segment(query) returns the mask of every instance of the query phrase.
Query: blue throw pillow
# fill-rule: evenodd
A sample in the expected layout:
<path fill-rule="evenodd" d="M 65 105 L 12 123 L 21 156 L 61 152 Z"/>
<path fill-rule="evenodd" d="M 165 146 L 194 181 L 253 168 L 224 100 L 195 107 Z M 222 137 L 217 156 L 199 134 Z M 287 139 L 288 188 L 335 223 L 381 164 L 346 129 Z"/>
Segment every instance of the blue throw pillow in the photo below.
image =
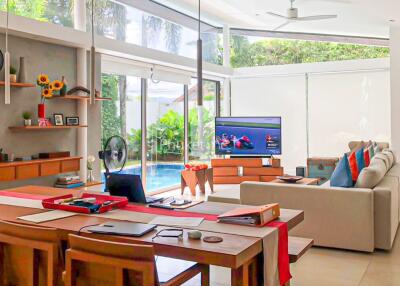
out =
<path fill-rule="evenodd" d="M 348 160 L 347 154 L 345 154 L 339 162 L 334 171 L 332 174 L 330 181 L 330 186 L 335 187 L 344 187 L 346 188 L 353 187 L 353 183 L 352 176 L 349 163 Z"/>
<path fill-rule="evenodd" d="M 365 149 L 361 148 L 356 152 L 356 157 L 357 165 L 359 173 L 360 173 L 363 168 L 365 167 L 364 150 Z"/>

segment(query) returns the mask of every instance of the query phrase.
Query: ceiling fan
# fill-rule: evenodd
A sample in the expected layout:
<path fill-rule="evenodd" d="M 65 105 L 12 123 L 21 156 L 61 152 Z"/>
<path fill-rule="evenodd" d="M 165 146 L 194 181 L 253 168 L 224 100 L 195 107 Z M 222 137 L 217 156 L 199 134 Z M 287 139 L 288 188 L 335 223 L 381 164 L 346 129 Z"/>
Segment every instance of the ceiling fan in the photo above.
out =
<path fill-rule="evenodd" d="M 272 30 L 274 30 L 274 31 L 278 30 L 287 25 L 293 22 L 299 21 L 297 22 L 311 21 L 333 19 L 338 17 L 338 15 L 317 15 L 300 17 L 298 12 L 298 8 L 293 7 L 295 0 L 289 0 L 290 2 L 290 8 L 287 9 L 287 11 L 286 15 L 283 15 L 272 12 L 267 12 L 267 14 L 278 18 L 286 20 L 287 21 Z"/>

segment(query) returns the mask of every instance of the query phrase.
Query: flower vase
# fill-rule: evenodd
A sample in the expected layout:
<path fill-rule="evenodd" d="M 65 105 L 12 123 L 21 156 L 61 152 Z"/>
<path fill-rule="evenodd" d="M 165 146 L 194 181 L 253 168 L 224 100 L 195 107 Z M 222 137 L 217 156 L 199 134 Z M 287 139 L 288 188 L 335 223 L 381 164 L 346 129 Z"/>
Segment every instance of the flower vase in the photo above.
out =
<path fill-rule="evenodd" d="M 94 182 L 94 179 L 93 170 L 88 170 L 87 181 L 88 182 Z"/>
<path fill-rule="evenodd" d="M 46 118 L 45 105 L 44 103 L 40 103 L 39 105 L 38 103 L 38 118 L 42 118 L 42 119 Z"/>

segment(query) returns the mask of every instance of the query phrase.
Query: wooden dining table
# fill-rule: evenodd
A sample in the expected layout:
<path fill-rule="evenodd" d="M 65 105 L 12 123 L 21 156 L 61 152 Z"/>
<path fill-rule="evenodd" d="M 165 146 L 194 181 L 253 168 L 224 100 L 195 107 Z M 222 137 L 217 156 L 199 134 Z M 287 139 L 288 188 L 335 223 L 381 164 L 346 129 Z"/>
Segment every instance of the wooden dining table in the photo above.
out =
<path fill-rule="evenodd" d="M 162 238 L 152 239 L 155 233 L 150 233 L 140 237 L 134 237 L 94 234 L 85 231 L 85 227 L 112 221 L 112 219 L 96 216 L 78 214 L 78 215 L 38 224 L 43 227 L 56 228 L 60 233 L 61 238 L 66 241 L 69 234 L 80 233 L 85 236 L 112 241 L 134 244 L 144 244 L 153 245 L 156 255 L 224 267 L 231 269 L 231 285 L 239 286 L 252 285 L 258 285 L 257 282 L 262 275 L 262 262 L 263 251 L 262 238 L 248 236 L 202 231 L 203 236 L 211 235 L 222 237 L 223 241 L 219 243 L 207 243 L 200 240 L 188 240 L 187 233 L 191 229 L 184 229 L 184 237 L 183 241 L 173 238 Z M 48 210 L 16 206 L 0 205 L 0 220 L 27 224 L 31 223 L 17 219 L 17 217 L 45 212 Z M 47 187 L 31 186 L 25 186 L 19 188 L 4 190 L 2 191 L 49 196 L 56 196 L 68 194 L 79 195 L 80 190 L 66 190 Z M 203 210 L 211 214 L 218 214 L 230 209 L 237 207 L 237 205 L 212 202 L 204 202 L 186 210 L 193 211 Z M 281 214 L 278 220 L 286 222 L 289 230 L 293 228 L 304 220 L 304 212 L 300 210 L 281 209 Z M 168 227 L 157 226 L 157 231 Z"/>

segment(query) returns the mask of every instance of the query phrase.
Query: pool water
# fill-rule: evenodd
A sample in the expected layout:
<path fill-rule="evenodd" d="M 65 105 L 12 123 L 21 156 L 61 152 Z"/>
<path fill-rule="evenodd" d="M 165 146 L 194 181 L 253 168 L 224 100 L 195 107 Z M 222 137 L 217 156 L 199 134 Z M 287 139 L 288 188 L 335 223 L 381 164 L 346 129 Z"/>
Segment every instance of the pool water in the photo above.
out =
<path fill-rule="evenodd" d="M 167 188 L 176 185 L 180 185 L 180 176 L 181 172 L 184 168 L 184 165 L 174 164 L 156 164 L 147 166 L 147 180 L 146 184 L 147 188 L 146 188 L 148 192 L 156 191 L 160 189 Z M 130 174 L 141 175 L 141 166 L 131 166 L 129 167 L 125 167 L 121 173 L 126 174 Z M 103 182 L 104 180 L 104 174 L 103 176 Z"/>

